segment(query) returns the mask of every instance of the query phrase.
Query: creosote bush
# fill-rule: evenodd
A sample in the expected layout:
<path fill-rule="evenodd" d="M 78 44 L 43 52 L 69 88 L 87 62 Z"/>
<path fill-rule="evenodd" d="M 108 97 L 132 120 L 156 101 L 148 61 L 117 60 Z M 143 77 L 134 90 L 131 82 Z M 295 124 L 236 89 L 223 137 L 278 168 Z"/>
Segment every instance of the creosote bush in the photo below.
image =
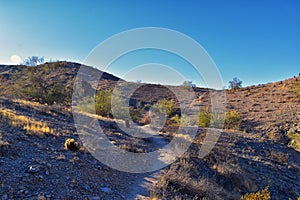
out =
<path fill-rule="evenodd" d="M 38 102 L 44 104 L 52 105 L 53 104 L 60 104 L 69 105 L 71 101 L 73 82 L 73 77 L 69 76 L 61 75 L 64 73 L 63 68 L 59 68 L 58 64 L 51 64 L 47 63 L 42 65 L 31 67 L 23 67 L 21 71 L 14 72 L 12 75 L 12 79 L 13 83 L 12 91 L 7 91 L 10 95 L 15 97 Z M 52 72 L 58 73 L 54 77 Z"/>
<path fill-rule="evenodd" d="M 232 111 L 226 112 L 225 115 L 225 128 L 232 129 L 239 129 L 239 128 L 241 121 L 241 117 L 239 113 L 237 112 L 239 111 L 234 110 Z"/>
<path fill-rule="evenodd" d="M 95 95 L 96 96 L 92 97 L 88 96 L 82 99 L 78 104 L 77 108 L 81 111 L 85 112 L 99 115 L 105 117 L 112 117 L 118 119 L 128 120 L 129 117 L 131 117 L 134 122 L 140 122 L 138 121 L 142 118 L 143 109 L 139 102 L 136 107 L 137 108 L 135 108 L 131 106 L 128 108 L 128 103 L 125 102 L 125 98 L 123 97 L 119 91 L 114 91 L 114 93 L 113 94 L 111 90 L 98 90 Z M 128 116 L 128 111 L 129 109 L 129 114 L 130 116 Z"/>
<path fill-rule="evenodd" d="M 111 102 L 112 94 L 110 90 L 99 90 L 101 91 L 97 91 L 94 101 L 95 101 L 95 110 L 97 115 L 106 116 L 110 116 L 111 112 Z"/>
<path fill-rule="evenodd" d="M 177 114 L 171 119 L 174 123 L 174 125 L 179 126 L 187 126 L 191 124 L 192 123 L 190 119 L 188 118 L 189 117 L 183 114 L 180 118 L 178 114 Z"/>
<path fill-rule="evenodd" d="M 176 110 L 174 102 L 172 100 L 162 99 L 158 101 L 152 108 L 157 111 L 161 113 L 163 113 L 167 116 L 170 117 L 174 114 Z"/>
<path fill-rule="evenodd" d="M 201 110 L 199 114 L 198 121 L 198 125 L 202 127 L 209 127 L 212 117 L 212 114 L 207 110 L 209 109 L 204 109 L 206 110 Z"/>
<path fill-rule="evenodd" d="M 239 128 L 241 121 L 241 117 L 237 110 L 225 112 L 225 116 L 224 114 L 213 114 L 207 109 L 204 110 L 201 110 L 198 117 L 197 116 L 198 125 L 202 127 L 222 128 L 231 129 L 239 129 Z"/>
<path fill-rule="evenodd" d="M 261 191 L 259 191 L 255 193 L 246 194 L 242 196 L 240 200 L 267 200 L 271 199 L 270 192 L 268 190 L 268 185 L 266 188 Z"/>
<path fill-rule="evenodd" d="M 96 92 L 95 97 L 85 96 L 78 104 L 78 109 L 81 111 L 91 113 L 95 113 L 98 115 L 103 116 L 107 116 L 107 117 L 111 115 L 111 97 L 112 95 L 110 90 L 100 90 Z"/>
<path fill-rule="evenodd" d="M 144 119 L 144 115 L 143 115 L 145 112 L 141 103 L 139 101 L 134 109 L 134 107 L 130 107 L 129 109 L 129 113 L 131 118 L 133 121 L 133 122 L 138 123 L 145 123 L 142 120 Z"/>

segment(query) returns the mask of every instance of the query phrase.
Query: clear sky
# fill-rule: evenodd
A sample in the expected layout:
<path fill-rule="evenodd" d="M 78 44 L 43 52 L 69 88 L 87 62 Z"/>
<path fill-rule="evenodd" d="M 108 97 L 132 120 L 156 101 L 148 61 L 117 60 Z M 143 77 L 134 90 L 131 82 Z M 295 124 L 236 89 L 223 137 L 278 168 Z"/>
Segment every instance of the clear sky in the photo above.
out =
<path fill-rule="evenodd" d="M 92 50 L 100 43 L 114 34 L 130 29 L 144 27 L 162 27 L 172 29 L 184 33 L 202 45 L 216 63 L 226 86 L 233 77 L 238 77 L 243 81 L 243 85 L 249 85 L 276 81 L 297 75 L 300 71 L 300 1 L 296 0 L 246 0 L 193 1 L 173 0 L 130 0 L 126 1 L 120 0 L 95 1 L 63 0 L 0 0 L 0 64 L 7 64 L 18 63 L 30 55 L 44 56 L 46 61 L 50 59 L 73 61 L 82 63 Z M 193 76 L 193 72 L 182 61 L 178 61 L 170 56 L 166 55 L 156 56 L 160 52 L 149 51 L 151 56 L 145 51 L 134 56 L 121 59 L 108 71 L 118 76 L 123 76 L 134 65 L 142 65 L 143 63 L 156 62 L 166 64 L 176 63 L 178 68 L 185 72 L 185 78 L 190 79 L 198 85 L 203 83 Z M 180 81 L 170 78 L 163 71 L 159 74 L 152 69 L 148 73 L 136 71 L 137 76 L 126 76 L 131 80 L 141 80 L 145 82 L 158 82 L 172 84 L 180 84 Z M 138 56 L 143 59 L 136 60 Z M 174 60 L 168 63 L 168 59 Z"/>

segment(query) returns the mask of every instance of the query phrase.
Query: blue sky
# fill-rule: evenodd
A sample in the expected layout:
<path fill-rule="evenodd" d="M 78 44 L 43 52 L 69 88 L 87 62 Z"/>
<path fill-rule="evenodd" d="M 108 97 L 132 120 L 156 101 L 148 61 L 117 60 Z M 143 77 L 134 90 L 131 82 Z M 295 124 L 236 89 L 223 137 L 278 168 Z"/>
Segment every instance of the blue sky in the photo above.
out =
<path fill-rule="evenodd" d="M 243 85 L 249 85 L 276 81 L 288 78 L 298 74 L 300 70 L 300 1 L 294 0 L 269 1 L 263 0 L 194 1 L 151 0 L 107 1 L 52 0 L 47 1 L 19 0 L 0 0 L 0 63 L 11 64 L 32 55 L 44 56 L 46 61 L 52 59 L 73 61 L 82 63 L 89 54 L 97 45 L 113 35 L 129 29 L 144 27 L 161 27 L 176 30 L 192 38 L 202 45 L 217 65 L 225 85 L 234 77 L 238 77 L 243 81 Z M 184 75 L 184 79 L 190 79 L 198 85 L 203 85 L 202 81 L 195 76 L 191 68 L 183 61 L 163 53 L 157 57 L 158 52 L 145 51 L 132 56 L 116 61 L 112 68 L 107 70 L 118 76 L 124 76 L 133 66 L 151 62 L 173 65 L 178 71 Z M 148 66 L 148 72 L 146 67 L 144 71 L 137 71 L 126 77 L 131 80 L 141 80 L 145 82 L 158 82 L 170 84 L 180 84 L 180 79 L 172 79 L 173 75 L 163 71 L 159 73 Z"/>

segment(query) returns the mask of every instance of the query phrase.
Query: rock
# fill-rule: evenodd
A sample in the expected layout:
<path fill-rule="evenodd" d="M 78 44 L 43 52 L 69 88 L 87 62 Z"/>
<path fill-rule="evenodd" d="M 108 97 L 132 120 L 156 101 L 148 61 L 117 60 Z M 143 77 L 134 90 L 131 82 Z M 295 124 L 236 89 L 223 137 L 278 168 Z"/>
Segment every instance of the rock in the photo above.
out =
<path fill-rule="evenodd" d="M 6 194 L 5 193 L 2 197 L 2 200 L 7 200 L 8 199 L 8 195 Z"/>
<path fill-rule="evenodd" d="M 85 160 L 89 163 L 92 164 L 95 163 L 91 160 Z"/>
<path fill-rule="evenodd" d="M 46 200 L 46 198 L 43 193 L 39 193 L 38 198 L 37 196 L 37 200 Z"/>
<path fill-rule="evenodd" d="M 40 170 L 38 166 L 30 166 L 28 170 L 26 171 L 29 173 L 38 173 Z"/>
<path fill-rule="evenodd" d="M 101 200 L 101 198 L 97 196 L 92 196 L 88 197 L 88 200 Z"/>
<path fill-rule="evenodd" d="M 106 193 L 111 193 L 111 189 L 107 187 L 101 187 L 100 190 Z"/>
<path fill-rule="evenodd" d="M 45 172 L 45 175 L 49 176 L 47 175 L 49 175 L 49 171 L 47 169 Z"/>
<path fill-rule="evenodd" d="M 39 175 L 38 178 L 40 181 L 43 181 L 44 177 L 41 175 Z"/>
<path fill-rule="evenodd" d="M 93 191 L 89 185 L 88 184 L 84 184 L 83 187 L 83 188 L 89 192 L 93 192 Z"/>

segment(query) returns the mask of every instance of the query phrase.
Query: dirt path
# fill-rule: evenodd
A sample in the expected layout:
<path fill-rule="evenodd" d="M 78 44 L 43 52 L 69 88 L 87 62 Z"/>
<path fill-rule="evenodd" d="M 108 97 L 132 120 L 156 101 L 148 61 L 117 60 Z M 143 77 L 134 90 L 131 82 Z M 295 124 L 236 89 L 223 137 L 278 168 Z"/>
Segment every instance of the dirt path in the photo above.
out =
<path fill-rule="evenodd" d="M 162 169 L 161 169 L 156 171 L 147 173 L 132 175 L 136 177 L 134 183 L 131 187 L 130 185 L 129 193 L 126 199 L 131 200 L 148 200 L 150 199 L 149 194 L 149 192 L 152 188 L 154 184 L 158 181 L 164 170 Z M 164 137 L 158 135 L 158 132 L 153 131 L 153 130 L 148 127 L 140 127 L 140 130 L 149 136 L 150 135 L 154 135 L 148 139 L 149 143 L 151 143 L 152 147 L 157 148 L 155 149 L 161 148 L 169 143 L 168 142 Z M 160 156 L 164 156 L 166 155 L 162 155 Z"/>

